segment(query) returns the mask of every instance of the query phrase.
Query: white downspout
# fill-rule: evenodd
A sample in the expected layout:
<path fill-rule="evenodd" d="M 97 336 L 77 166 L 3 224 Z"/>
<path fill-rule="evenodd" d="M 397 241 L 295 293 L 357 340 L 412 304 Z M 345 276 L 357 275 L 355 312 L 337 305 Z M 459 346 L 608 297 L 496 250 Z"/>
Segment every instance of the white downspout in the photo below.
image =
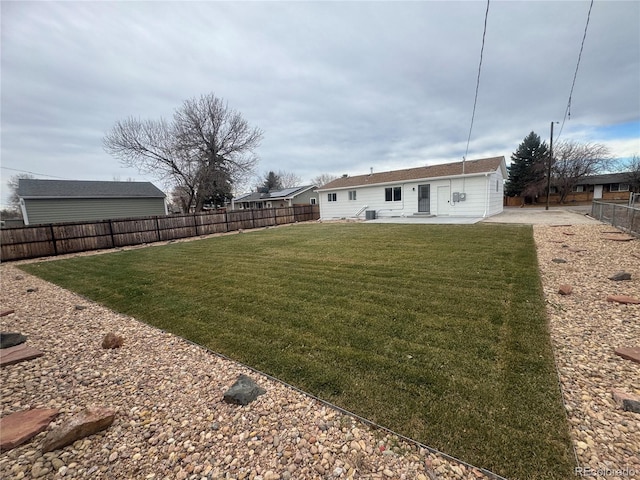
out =
<path fill-rule="evenodd" d="M 489 172 L 485 172 L 486 184 L 486 192 L 485 207 L 483 215 L 483 218 L 486 218 L 488 213 L 489 200 L 490 196 L 490 185 Z"/>
<path fill-rule="evenodd" d="M 21 211 L 22 213 L 23 221 L 25 225 L 29 225 L 29 221 L 26 206 L 23 198 L 20 198 L 19 204 L 20 204 Z"/>

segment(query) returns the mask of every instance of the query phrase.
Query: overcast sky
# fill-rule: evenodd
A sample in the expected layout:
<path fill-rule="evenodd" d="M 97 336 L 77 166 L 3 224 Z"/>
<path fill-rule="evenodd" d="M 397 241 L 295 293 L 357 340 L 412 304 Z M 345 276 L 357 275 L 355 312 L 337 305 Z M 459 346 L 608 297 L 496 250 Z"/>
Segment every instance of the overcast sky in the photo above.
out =
<path fill-rule="evenodd" d="M 297 174 L 305 184 L 321 173 L 352 175 L 461 160 L 465 153 L 473 106 L 486 5 L 485 1 L 453 2 L 18 2 L 1 1 L 1 148 L 3 205 L 6 201 L 6 179 L 21 172 L 37 173 L 36 177 L 90 180 L 150 180 L 156 179 L 123 167 L 102 149 L 102 138 L 115 122 L 130 116 L 148 119 L 170 118 L 184 100 L 212 92 L 264 132 L 257 174 L 279 169 Z M 467 159 L 504 155 L 507 159 L 531 130 L 548 142 L 551 121 L 563 122 L 589 8 L 589 1 L 493 1 L 490 5 L 477 108 Z M 571 115 L 562 128 L 561 139 L 606 143 L 617 158 L 640 154 L 640 1 L 595 1 L 572 98 Z"/>

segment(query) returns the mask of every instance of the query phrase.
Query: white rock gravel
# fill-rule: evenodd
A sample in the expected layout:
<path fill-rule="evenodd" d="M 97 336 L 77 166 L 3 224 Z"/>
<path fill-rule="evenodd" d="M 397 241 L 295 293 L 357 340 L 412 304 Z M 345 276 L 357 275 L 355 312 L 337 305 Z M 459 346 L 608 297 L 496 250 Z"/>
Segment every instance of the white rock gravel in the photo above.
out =
<path fill-rule="evenodd" d="M 622 410 L 613 400 L 612 390 L 618 389 L 631 394 L 640 394 L 640 365 L 615 355 L 614 348 L 640 346 L 640 305 L 629 305 L 607 302 L 606 298 L 608 294 L 625 295 L 640 298 L 640 240 L 621 242 L 609 240 L 604 237 L 618 235 L 615 228 L 602 224 L 597 225 L 551 226 L 534 226 L 534 234 L 550 325 L 550 330 L 565 403 L 580 471 L 576 473 L 599 478 L 640 478 L 640 415 Z M 608 277 L 621 270 L 631 273 L 631 281 L 612 282 Z M 557 290 L 562 283 L 573 286 L 572 295 L 560 295 Z M 568 263 L 554 263 L 553 258 L 564 258 Z"/>
<path fill-rule="evenodd" d="M 103 478 L 210 479 L 227 478 L 265 480 L 305 478 L 487 479 L 481 472 L 419 448 L 385 432 L 371 428 L 307 396 L 180 339 L 95 304 L 5 264 L 1 268 L 0 309 L 15 309 L 16 313 L 0 319 L 3 331 L 18 331 L 27 335 L 29 344 L 45 352 L 42 358 L 3 368 L 0 372 L 2 415 L 29 408 L 59 408 L 61 413 L 55 423 L 91 404 L 113 407 L 118 411 L 114 424 L 107 430 L 44 456 L 39 449 L 46 431 L 25 445 L 0 455 L 0 478 Z M 613 348 L 640 344 L 640 306 L 607 303 L 605 295 L 616 293 L 640 296 L 640 242 L 621 243 L 602 240 L 602 233 L 613 228 L 597 224 L 568 227 L 536 226 L 534 230 L 557 365 L 580 466 L 607 473 L 607 478 L 634 478 L 614 469 L 640 472 L 640 432 L 638 415 L 620 410 L 612 400 L 611 389 L 616 388 L 640 395 L 640 366 L 614 355 Z M 225 404 L 221 396 L 241 372 L 249 375 L 268 391 L 247 407 Z M 112 331 L 125 336 L 125 345 L 118 350 L 103 350 L 100 345 L 105 333 Z M 630 282 L 611 282 L 606 278 L 620 269 L 633 273 Z M 556 294 L 560 283 L 571 283 L 575 289 L 570 297 Z M 556 265 L 550 260 L 561 256 L 569 262 Z M 570 252 L 563 244 L 587 250 Z"/>

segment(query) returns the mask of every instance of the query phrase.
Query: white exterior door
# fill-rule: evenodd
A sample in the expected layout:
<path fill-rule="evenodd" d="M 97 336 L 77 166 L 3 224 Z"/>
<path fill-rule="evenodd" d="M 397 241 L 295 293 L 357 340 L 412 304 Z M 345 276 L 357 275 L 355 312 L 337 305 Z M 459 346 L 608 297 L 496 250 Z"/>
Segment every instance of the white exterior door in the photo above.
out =
<path fill-rule="evenodd" d="M 450 186 L 437 186 L 437 215 L 449 215 L 450 211 Z"/>
<path fill-rule="evenodd" d="M 603 187 L 603 185 L 594 185 L 594 199 L 602 199 Z"/>

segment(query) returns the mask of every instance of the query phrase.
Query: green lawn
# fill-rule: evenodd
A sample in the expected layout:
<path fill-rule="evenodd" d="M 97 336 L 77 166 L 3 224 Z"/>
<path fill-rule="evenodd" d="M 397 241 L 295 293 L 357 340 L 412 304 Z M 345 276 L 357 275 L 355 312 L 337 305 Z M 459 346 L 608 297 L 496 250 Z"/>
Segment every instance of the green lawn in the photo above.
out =
<path fill-rule="evenodd" d="M 23 269 L 153 325 L 175 333 L 270 374 L 369 419 L 454 456 L 513 479 L 570 478 L 575 467 L 550 344 L 531 228 L 523 226 L 477 225 L 301 224 L 293 226 L 102 255 L 25 265 Z"/>

